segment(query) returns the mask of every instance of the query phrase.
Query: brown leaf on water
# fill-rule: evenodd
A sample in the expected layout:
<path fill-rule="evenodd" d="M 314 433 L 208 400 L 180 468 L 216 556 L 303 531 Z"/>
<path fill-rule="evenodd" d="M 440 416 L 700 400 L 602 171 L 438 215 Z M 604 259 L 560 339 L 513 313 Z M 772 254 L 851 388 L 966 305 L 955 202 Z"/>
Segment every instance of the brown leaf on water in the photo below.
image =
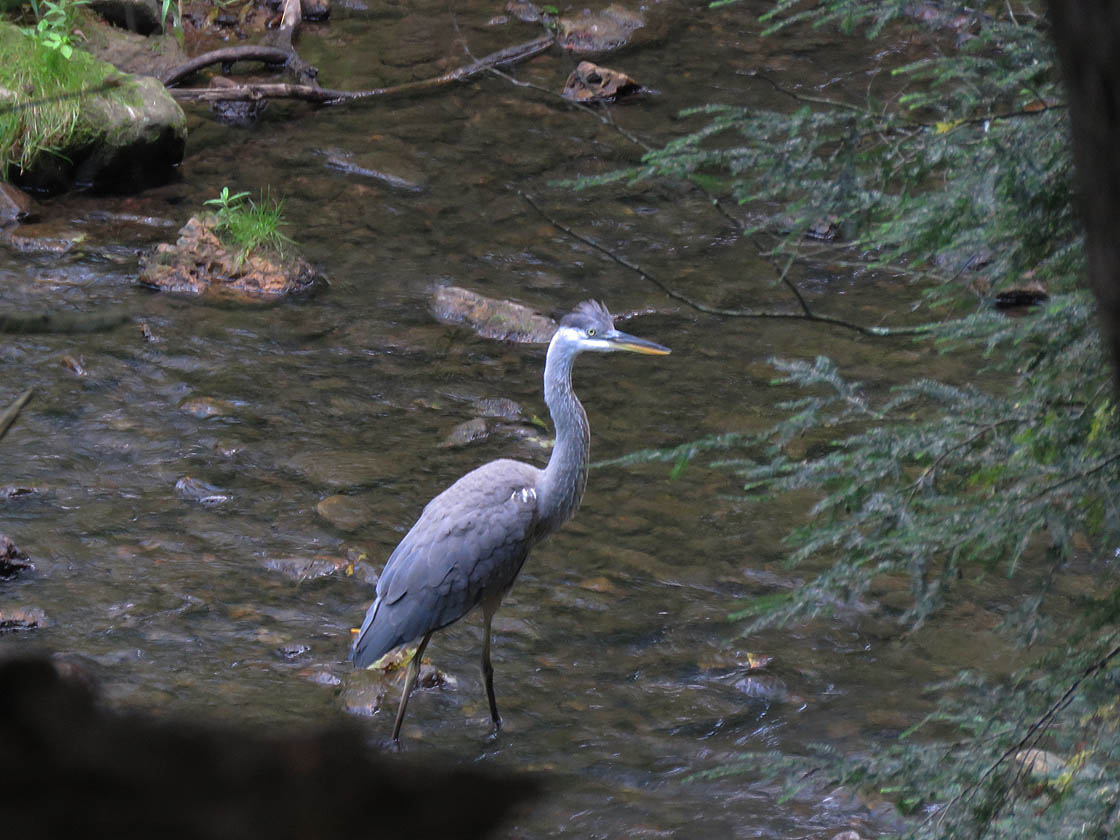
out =
<path fill-rule="evenodd" d="M 597 65 L 588 61 L 582 61 L 569 76 L 562 91 L 562 96 L 570 100 L 586 104 L 615 101 L 619 97 L 635 94 L 641 90 L 641 85 L 624 73 Z"/>
<path fill-rule="evenodd" d="M 746 655 L 748 667 L 752 670 L 760 670 L 764 668 L 773 661 L 773 656 L 750 652 Z"/>
<path fill-rule="evenodd" d="M 62 357 L 62 363 L 77 375 L 81 377 L 87 375 L 87 372 L 80 358 L 67 354 Z"/>

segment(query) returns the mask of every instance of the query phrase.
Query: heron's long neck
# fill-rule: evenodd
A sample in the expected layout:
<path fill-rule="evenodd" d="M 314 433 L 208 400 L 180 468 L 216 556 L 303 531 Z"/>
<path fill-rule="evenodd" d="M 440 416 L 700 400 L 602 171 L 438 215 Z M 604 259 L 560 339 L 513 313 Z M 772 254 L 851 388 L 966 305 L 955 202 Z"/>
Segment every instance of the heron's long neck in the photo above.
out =
<path fill-rule="evenodd" d="M 590 445 L 590 431 L 586 413 L 572 389 L 571 374 L 574 355 L 562 352 L 555 341 L 549 348 L 544 377 L 545 400 L 550 412 L 556 432 L 555 444 L 540 487 L 539 502 L 544 527 L 547 531 L 557 527 L 574 514 L 580 503 L 585 487 Z"/>

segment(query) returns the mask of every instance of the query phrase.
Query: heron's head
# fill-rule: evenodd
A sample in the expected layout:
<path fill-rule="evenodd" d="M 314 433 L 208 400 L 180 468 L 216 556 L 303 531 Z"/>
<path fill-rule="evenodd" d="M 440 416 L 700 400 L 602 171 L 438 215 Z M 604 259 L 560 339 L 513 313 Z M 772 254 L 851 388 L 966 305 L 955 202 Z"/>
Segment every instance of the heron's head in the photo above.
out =
<path fill-rule="evenodd" d="M 585 351 L 611 352 L 621 350 L 656 355 L 670 354 L 669 348 L 619 331 L 615 328 L 611 314 L 602 303 L 590 300 L 581 303 L 570 313 L 563 317 L 557 331 L 552 340 L 552 347 L 573 355 Z"/>

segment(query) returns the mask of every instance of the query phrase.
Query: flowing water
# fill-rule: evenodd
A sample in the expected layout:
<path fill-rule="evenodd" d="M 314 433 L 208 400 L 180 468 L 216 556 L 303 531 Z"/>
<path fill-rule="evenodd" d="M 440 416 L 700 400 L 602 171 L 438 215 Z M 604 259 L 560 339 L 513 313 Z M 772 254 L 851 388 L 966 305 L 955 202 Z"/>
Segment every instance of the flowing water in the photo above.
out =
<path fill-rule="evenodd" d="M 465 447 L 440 445 L 482 398 L 509 398 L 542 417 L 543 347 L 495 343 L 433 321 L 430 291 L 447 282 L 559 315 L 583 298 L 602 298 L 615 312 L 644 311 L 623 328 L 672 347 L 671 357 L 584 356 L 574 378 L 591 420 L 595 459 L 771 423 L 791 391 L 770 387 L 768 358 L 828 355 L 873 391 L 918 374 L 964 380 L 968 364 L 904 340 L 873 340 L 823 325 L 704 316 L 553 226 L 518 194 L 687 295 L 714 305 L 793 308 L 768 265 L 692 187 L 660 182 L 574 193 L 553 182 L 634 163 L 642 151 L 620 130 L 548 93 L 492 76 L 421 97 L 326 108 L 275 102 L 253 127 L 228 127 L 192 105 L 187 158 L 175 183 L 128 198 L 73 196 L 46 202 L 44 214 L 90 238 L 64 257 L 0 252 L 0 305 L 17 309 L 127 307 L 140 321 L 103 334 L 8 336 L 0 347 L 0 405 L 33 385 L 37 395 L 0 446 L 0 484 L 36 491 L 0 502 L 0 529 L 33 557 L 38 571 L 0 586 L 0 609 L 31 605 L 46 611 L 49 627 L 0 639 L 3 655 L 45 650 L 86 665 L 113 705 L 164 715 L 233 720 L 280 729 L 352 718 L 377 746 L 389 736 L 397 693 L 371 718 L 345 712 L 374 682 L 345 663 L 351 628 L 361 621 L 379 567 L 428 499 L 465 471 L 493 457 L 547 458 L 538 436 L 501 433 Z M 1000 671 L 1007 651 L 971 640 L 997 620 L 1000 600 L 964 607 L 940 628 L 905 638 L 875 610 L 745 640 L 726 618 L 740 597 L 791 585 L 780 538 L 805 515 L 805 497 L 750 508 L 737 500 L 734 476 L 699 466 L 670 481 L 665 465 L 594 468 L 579 516 L 535 551 L 495 622 L 496 689 L 506 725 L 492 742 L 477 659 L 482 629 L 473 617 L 437 635 L 427 654 L 453 683 L 414 695 L 403 734 L 409 755 L 546 772 L 555 792 L 511 823 L 509 837 L 827 837 L 852 826 L 870 835 L 887 825 L 882 806 L 823 788 L 786 802 L 756 777 L 688 778 L 768 749 L 797 753 L 816 740 L 856 752 L 912 723 L 926 708 L 919 686 L 967 664 Z M 869 43 L 805 29 L 761 40 L 753 1 L 718 12 L 673 1 L 650 7 L 663 32 L 657 42 L 604 59 L 654 90 L 636 101 L 601 112 L 632 136 L 657 143 L 700 124 L 675 115 L 696 102 L 792 107 L 757 71 L 793 90 L 859 99 L 883 68 L 913 56 L 908 41 Z M 331 281 L 321 295 L 271 306 L 220 306 L 150 293 L 135 286 L 135 252 L 171 235 L 199 204 L 225 187 L 283 195 L 291 235 Z M 369 87 L 436 75 L 474 56 L 536 37 L 533 25 L 495 22 L 496 4 L 337 2 L 330 24 L 305 28 L 298 46 L 329 87 Z M 795 277 L 814 309 L 869 324 L 905 321 L 917 292 L 897 278 L 811 266 Z M 575 60 L 553 51 L 511 71 L 516 80 L 559 91 Z M 349 551 L 358 573 L 295 577 L 277 568 L 317 560 L 342 567 Z M 345 154 L 355 165 L 393 174 L 418 190 L 331 167 Z M 322 500 L 342 495 L 352 515 L 333 524 L 316 510 Z M 748 652 L 775 657 L 760 675 L 749 674 Z"/>

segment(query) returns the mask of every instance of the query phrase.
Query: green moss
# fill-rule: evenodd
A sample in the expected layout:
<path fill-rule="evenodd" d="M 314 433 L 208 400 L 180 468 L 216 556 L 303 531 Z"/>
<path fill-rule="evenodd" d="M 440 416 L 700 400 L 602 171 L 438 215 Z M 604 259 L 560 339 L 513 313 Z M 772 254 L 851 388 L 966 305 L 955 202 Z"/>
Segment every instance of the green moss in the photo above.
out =
<path fill-rule="evenodd" d="M 83 97 L 77 94 L 83 90 L 99 87 L 117 75 L 112 67 L 77 49 L 67 60 L 58 50 L 50 49 L 11 24 L 0 23 L 0 100 L 6 104 L 37 103 L 0 114 L 0 163 L 5 173 L 14 168 L 21 171 L 29 167 L 34 159 L 44 153 L 61 154 L 60 150 L 70 145 L 76 131 L 80 130 L 80 115 Z M 99 95 L 135 105 L 140 99 L 134 84 L 126 83 Z"/>

